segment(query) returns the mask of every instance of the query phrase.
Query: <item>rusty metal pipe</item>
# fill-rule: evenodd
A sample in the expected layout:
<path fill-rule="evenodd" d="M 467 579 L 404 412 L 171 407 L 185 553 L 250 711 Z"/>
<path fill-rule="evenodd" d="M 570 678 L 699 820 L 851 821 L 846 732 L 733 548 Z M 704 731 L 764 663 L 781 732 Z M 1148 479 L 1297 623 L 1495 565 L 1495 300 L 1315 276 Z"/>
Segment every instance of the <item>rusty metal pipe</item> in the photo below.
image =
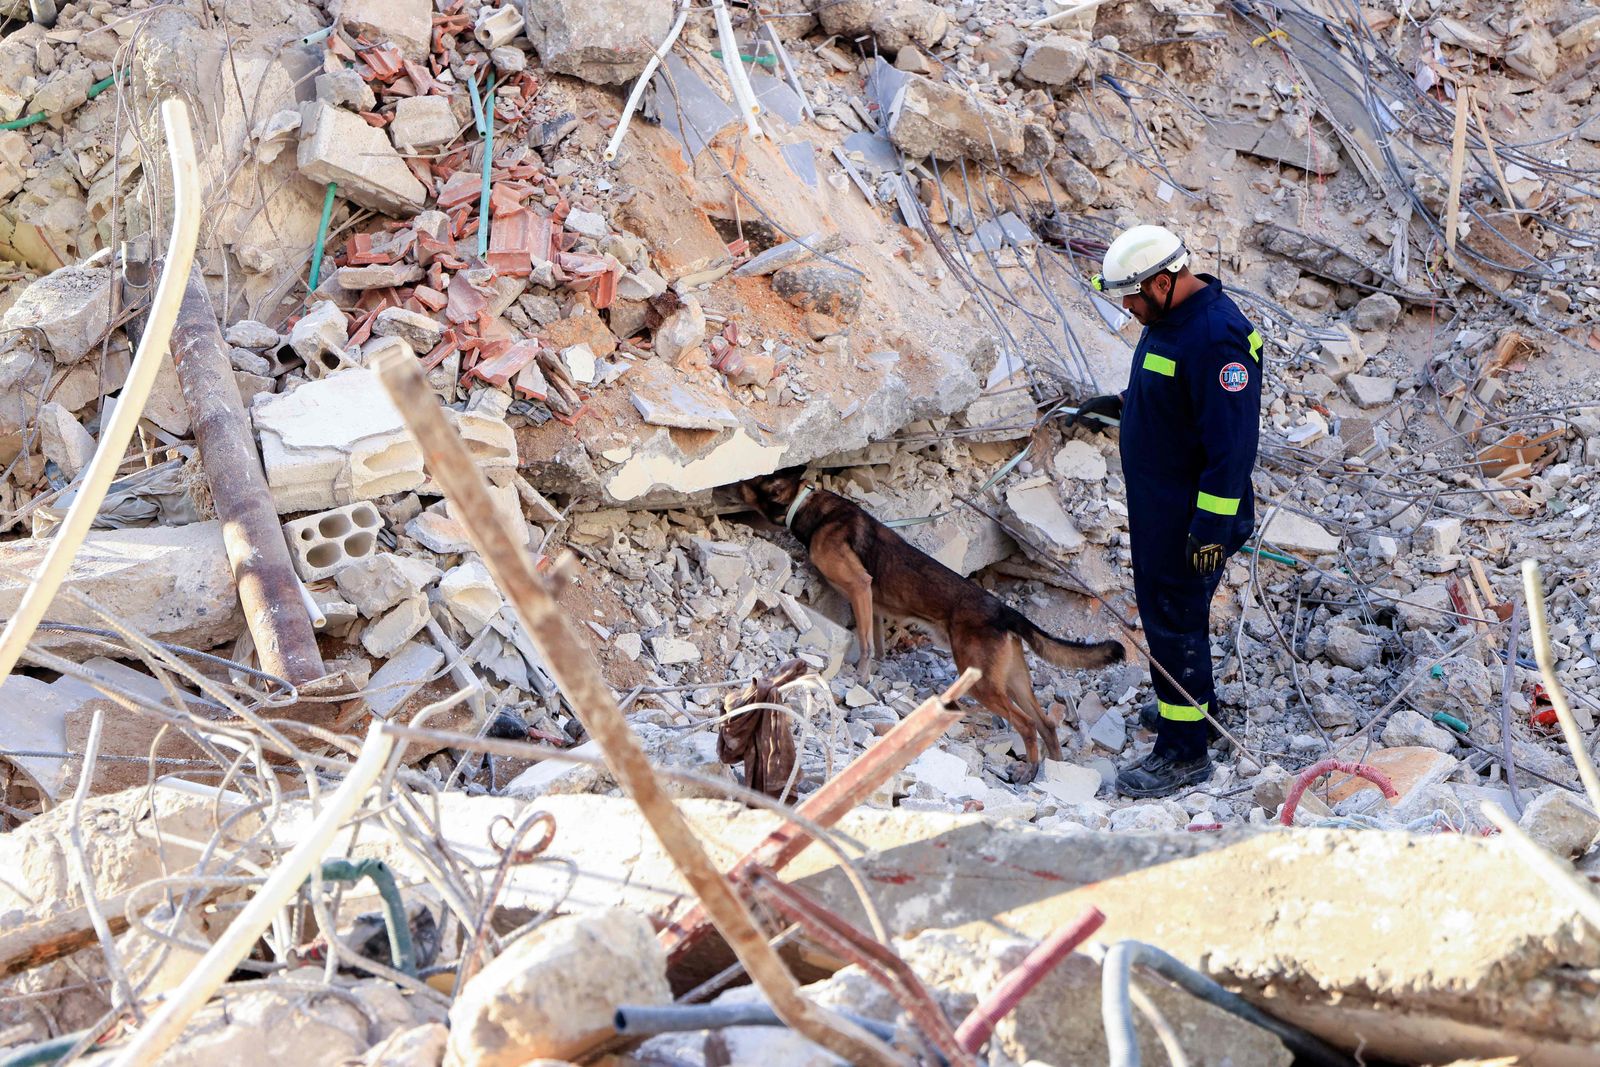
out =
<path fill-rule="evenodd" d="M 247 623 L 263 669 L 299 685 L 322 677 L 325 673 L 316 638 L 267 482 L 223 336 L 201 276 L 196 270 L 190 274 L 173 334 L 173 356 L 206 477 L 223 530 L 225 546 Z"/>

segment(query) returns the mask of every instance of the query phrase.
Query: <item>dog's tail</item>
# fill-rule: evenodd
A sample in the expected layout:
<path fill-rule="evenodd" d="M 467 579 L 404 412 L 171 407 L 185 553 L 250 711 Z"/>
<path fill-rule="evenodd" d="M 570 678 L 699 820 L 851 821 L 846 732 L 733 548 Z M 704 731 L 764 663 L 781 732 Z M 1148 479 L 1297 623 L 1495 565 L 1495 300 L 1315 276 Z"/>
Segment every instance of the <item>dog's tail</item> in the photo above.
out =
<path fill-rule="evenodd" d="M 1007 628 L 1021 638 L 1035 653 L 1056 666 L 1073 669 L 1103 667 L 1122 661 L 1126 655 L 1124 646 L 1116 641 L 1079 641 L 1059 638 L 1041 629 L 1025 616 L 1012 609 L 1006 619 Z"/>

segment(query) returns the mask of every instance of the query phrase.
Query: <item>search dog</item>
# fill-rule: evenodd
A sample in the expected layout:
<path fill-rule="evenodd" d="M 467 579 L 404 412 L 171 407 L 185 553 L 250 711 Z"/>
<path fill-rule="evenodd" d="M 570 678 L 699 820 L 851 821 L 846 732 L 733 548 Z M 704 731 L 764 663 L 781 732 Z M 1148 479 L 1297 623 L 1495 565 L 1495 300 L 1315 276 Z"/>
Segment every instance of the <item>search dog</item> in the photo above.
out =
<path fill-rule="evenodd" d="M 986 590 L 923 553 L 849 499 L 805 483 L 798 466 L 739 483 L 743 502 L 774 524 L 784 525 L 806 546 L 810 560 L 827 581 L 850 601 L 857 629 L 863 676 L 870 676 L 873 646 L 883 655 L 882 615 L 919 621 L 942 634 L 960 672 L 976 666 L 983 674 L 971 694 L 985 707 L 1006 719 L 1020 734 L 1026 746 L 1026 765 L 1011 776 L 1018 783 L 1031 782 L 1039 770 L 1041 736 L 1050 759 L 1063 758 L 1055 722 L 1047 716 L 1036 697 L 1023 651 L 1024 644 L 1050 663 L 1066 668 L 1099 668 L 1124 660 L 1126 652 L 1120 641 L 1072 641 L 1051 635 Z"/>

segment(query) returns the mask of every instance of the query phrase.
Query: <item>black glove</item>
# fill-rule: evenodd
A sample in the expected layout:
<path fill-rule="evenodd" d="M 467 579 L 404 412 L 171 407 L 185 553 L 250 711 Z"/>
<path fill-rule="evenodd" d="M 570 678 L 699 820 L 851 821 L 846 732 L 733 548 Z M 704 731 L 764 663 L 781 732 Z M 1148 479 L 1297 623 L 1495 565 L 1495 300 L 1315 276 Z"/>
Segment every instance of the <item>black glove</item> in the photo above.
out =
<path fill-rule="evenodd" d="M 1101 395 L 1092 397 L 1084 402 L 1075 413 L 1068 416 L 1065 425 L 1069 427 L 1076 425 L 1081 421 L 1085 427 L 1095 432 L 1103 433 L 1110 429 L 1112 424 L 1120 421 L 1123 411 L 1123 398 L 1119 395 Z"/>
<path fill-rule="evenodd" d="M 1221 544 L 1213 543 L 1202 544 L 1191 534 L 1186 538 L 1190 564 L 1196 574 L 1203 577 L 1209 576 L 1222 567 L 1226 557 L 1225 550 Z"/>

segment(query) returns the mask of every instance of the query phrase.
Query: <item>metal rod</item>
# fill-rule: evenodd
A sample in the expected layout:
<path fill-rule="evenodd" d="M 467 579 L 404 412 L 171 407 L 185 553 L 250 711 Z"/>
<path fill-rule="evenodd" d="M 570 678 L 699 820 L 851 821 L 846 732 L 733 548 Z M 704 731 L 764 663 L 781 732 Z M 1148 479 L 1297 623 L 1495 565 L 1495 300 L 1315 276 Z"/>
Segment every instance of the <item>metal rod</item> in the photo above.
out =
<path fill-rule="evenodd" d="M 205 475 L 223 530 L 224 543 L 247 625 L 263 669 L 298 685 L 322 677 L 325 671 L 312 624 L 272 498 L 224 339 L 201 275 L 195 270 L 189 277 L 173 334 L 173 357 Z"/>

